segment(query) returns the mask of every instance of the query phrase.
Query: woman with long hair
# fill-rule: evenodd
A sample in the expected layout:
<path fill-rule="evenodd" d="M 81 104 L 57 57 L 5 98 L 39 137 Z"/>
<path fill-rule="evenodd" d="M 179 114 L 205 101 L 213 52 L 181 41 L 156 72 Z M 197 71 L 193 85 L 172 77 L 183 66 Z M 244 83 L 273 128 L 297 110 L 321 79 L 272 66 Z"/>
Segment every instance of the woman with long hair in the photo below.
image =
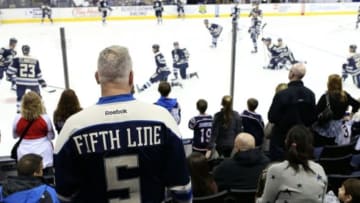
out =
<path fill-rule="evenodd" d="M 66 120 L 72 115 L 82 110 L 79 100 L 74 90 L 70 89 L 65 89 L 62 93 L 56 108 L 54 112 L 53 119 L 55 127 L 59 134 Z"/>
<path fill-rule="evenodd" d="M 310 130 L 302 125 L 296 125 L 290 129 L 285 140 L 286 156 L 286 160 L 272 165 L 267 169 L 264 190 L 262 195 L 258 200 L 259 203 L 275 202 L 308 203 L 322 203 L 327 189 L 327 177 L 322 166 L 312 161 L 313 155 L 313 145 L 312 147 L 313 138 Z"/>
<path fill-rule="evenodd" d="M 350 136 L 350 129 L 346 129 L 346 124 L 344 127 L 345 120 L 343 119 L 349 106 L 353 107 L 351 109 L 352 114 L 357 112 L 360 106 L 360 103 L 350 95 L 350 94 L 343 90 L 342 84 L 342 80 L 341 75 L 333 74 L 328 77 L 327 89 L 326 93 L 321 96 L 317 104 L 317 109 L 316 109 L 318 117 L 324 110 L 329 103 L 332 114 L 332 116 L 329 121 L 320 124 L 319 121 L 314 127 L 314 131 L 316 132 L 315 141 L 315 145 L 317 146 L 333 144 L 347 144 L 342 141 L 342 137 Z"/>
<path fill-rule="evenodd" d="M 55 136 L 52 123 L 50 117 L 46 113 L 42 101 L 40 97 L 36 92 L 30 91 L 22 97 L 21 109 L 21 113 L 17 115 L 14 121 L 13 128 L 13 137 L 17 138 L 21 137 L 25 129 L 28 127 L 27 131 L 17 150 L 18 160 L 25 154 L 33 153 L 42 156 L 43 160 L 43 165 L 44 169 L 48 168 L 53 166 L 53 146 L 51 141 Z"/>
<path fill-rule="evenodd" d="M 205 157 L 202 153 L 197 152 L 193 152 L 188 158 L 188 164 L 191 177 L 191 181 L 193 194 L 194 197 L 198 197 L 211 195 L 217 193 L 217 186 L 214 180 L 214 179 L 210 173 L 208 163 Z"/>
<path fill-rule="evenodd" d="M 243 131 L 243 127 L 242 125 L 241 118 L 238 112 L 233 110 L 233 100 L 231 96 L 223 96 L 221 104 L 222 108 L 219 112 L 215 114 L 212 129 L 212 133 L 209 148 L 212 149 L 216 144 L 216 149 L 220 156 L 228 157 L 230 156 L 234 146 L 234 142 L 236 135 Z"/>

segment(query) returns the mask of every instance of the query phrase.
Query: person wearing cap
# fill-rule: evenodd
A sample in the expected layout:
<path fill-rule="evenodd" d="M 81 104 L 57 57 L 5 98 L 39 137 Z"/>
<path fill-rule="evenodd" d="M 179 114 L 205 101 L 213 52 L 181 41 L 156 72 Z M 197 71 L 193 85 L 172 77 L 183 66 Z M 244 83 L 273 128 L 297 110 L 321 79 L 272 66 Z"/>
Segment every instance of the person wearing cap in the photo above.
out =
<path fill-rule="evenodd" d="M 143 92 L 144 90 L 148 88 L 154 83 L 161 81 L 167 81 L 169 76 L 171 72 L 169 68 L 166 63 L 164 55 L 160 52 L 160 47 L 158 44 L 154 44 L 153 46 L 152 44 L 152 50 L 155 55 L 156 71 L 150 78 L 146 83 L 139 87 L 140 86 L 136 85 L 137 91 L 139 93 Z M 171 86 L 181 86 L 181 84 L 175 81 L 171 83 Z"/>
<path fill-rule="evenodd" d="M 17 44 L 17 39 L 13 38 L 10 38 L 9 43 L 9 48 L 1 48 L 0 51 L 0 83 L 4 76 L 4 72 L 6 72 L 8 68 L 8 67 L 11 63 L 13 58 L 15 57 L 17 53 L 15 50 L 15 48 Z M 7 80 L 11 82 L 11 78 L 8 74 L 7 76 Z"/>
<path fill-rule="evenodd" d="M 357 46 L 354 44 L 353 44 L 349 46 L 349 49 L 350 55 L 347 59 L 347 62 L 342 65 L 342 77 L 344 82 L 349 74 L 352 75 L 354 84 L 358 87 L 360 88 L 360 54 L 358 53 L 356 53 Z"/>

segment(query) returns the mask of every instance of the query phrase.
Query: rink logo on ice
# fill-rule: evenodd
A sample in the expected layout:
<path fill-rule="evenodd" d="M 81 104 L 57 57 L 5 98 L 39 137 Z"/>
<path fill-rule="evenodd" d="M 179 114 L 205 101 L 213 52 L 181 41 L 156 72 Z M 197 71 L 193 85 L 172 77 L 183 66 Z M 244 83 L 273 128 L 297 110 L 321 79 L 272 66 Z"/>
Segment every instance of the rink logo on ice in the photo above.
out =
<path fill-rule="evenodd" d="M 26 11 L 25 15 L 27 16 L 31 16 L 33 18 L 41 18 L 42 16 L 42 12 L 40 8 L 31 8 L 33 9 L 26 10 Z"/>
<path fill-rule="evenodd" d="M 78 7 L 80 8 L 74 8 L 72 11 L 72 15 L 75 17 L 93 17 L 98 16 L 100 15 L 98 10 L 97 8 L 87 7 L 89 8 L 82 7 Z"/>

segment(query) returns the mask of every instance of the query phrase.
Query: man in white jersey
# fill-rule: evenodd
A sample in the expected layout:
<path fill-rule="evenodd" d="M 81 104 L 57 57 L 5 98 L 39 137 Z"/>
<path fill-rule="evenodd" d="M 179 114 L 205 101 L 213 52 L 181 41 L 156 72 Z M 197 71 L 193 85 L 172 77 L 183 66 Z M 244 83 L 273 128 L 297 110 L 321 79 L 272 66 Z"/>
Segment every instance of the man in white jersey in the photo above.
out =
<path fill-rule="evenodd" d="M 164 202 L 166 188 L 176 202 L 187 203 L 192 201 L 191 185 L 184 150 L 176 122 L 166 109 L 155 105 L 141 102 L 136 100 L 131 93 L 133 86 L 133 78 L 132 63 L 127 48 L 119 46 L 111 46 L 101 52 L 98 59 L 98 68 L 95 75 L 96 81 L 100 86 L 101 96 L 97 104 L 85 109 L 69 118 L 66 122 L 58 138 L 55 147 L 56 190 L 62 201 L 108 203 L 112 202 L 133 203 Z"/>

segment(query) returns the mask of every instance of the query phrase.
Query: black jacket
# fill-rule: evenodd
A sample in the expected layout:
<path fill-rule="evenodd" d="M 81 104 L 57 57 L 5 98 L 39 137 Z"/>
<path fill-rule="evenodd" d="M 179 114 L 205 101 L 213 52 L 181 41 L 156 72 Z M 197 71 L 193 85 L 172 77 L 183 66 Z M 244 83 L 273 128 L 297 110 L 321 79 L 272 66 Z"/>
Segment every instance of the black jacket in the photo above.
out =
<path fill-rule="evenodd" d="M 232 113 L 232 119 L 230 124 L 228 128 L 223 125 L 224 123 L 224 113 L 225 112 L 221 111 L 217 113 L 216 113 L 214 117 L 212 128 L 212 133 L 210 141 L 209 148 L 212 148 L 215 143 L 217 147 L 227 147 L 232 148 L 234 145 L 234 140 L 238 133 L 242 132 L 243 130 L 242 121 L 240 116 L 238 112 L 234 111 Z"/>
<path fill-rule="evenodd" d="M 315 96 L 313 92 L 309 89 L 305 87 L 302 81 L 292 81 L 288 84 L 288 88 L 279 92 L 274 96 L 270 109 L 268 113 L 268 120 L 274 124 L 271 141 L 282 147 L 283 147 L 286 134 L 291 127 L 298 124 L 302 124 L 306 126 L 311 126 L 316 120 L 316 105 Z"/>
<path fill-rule="evenodd" d="M 238 152 L 231 158 L 224 160 L 219 166 L 214 169 L 214 178 L 218 186 L 219 191 L 229 189 L 253 189 L 257 188 L 258 179 L 264 168 L 267 166 L 270 161 L 258 148 L 246 151 Z"/>
<path fill-rule="evenodd" d="M 345 91 L 346 96 L 346 100 L 342 102 L 338 96 L 329 94 L 329 99 L 330 107 L 333 113 L 333 120 L 338 120 L 344 117 L 345 113 L 349 106 L 353 107 L 352 108 L 352 113 L 356 113 L 360 107 L 360 103 L 352 97 L 351 96 L 351 95 L 346 92 Z M 326 99 L 326 94 L 323 94 L 320 98 L 317 104 L 317 108 L 316 110 L 318 116 L 325 108 L 327 104 Z"/>

